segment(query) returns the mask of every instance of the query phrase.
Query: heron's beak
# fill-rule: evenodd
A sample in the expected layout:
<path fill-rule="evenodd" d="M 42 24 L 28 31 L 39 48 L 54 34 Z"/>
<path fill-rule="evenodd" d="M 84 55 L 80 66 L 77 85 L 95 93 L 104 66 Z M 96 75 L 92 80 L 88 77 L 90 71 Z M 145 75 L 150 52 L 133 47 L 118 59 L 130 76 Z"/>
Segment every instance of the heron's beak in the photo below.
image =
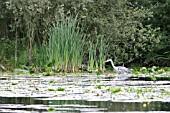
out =
<path fill-rule="evenodd" d="M 109 62 L 107 59 L 104 63 Z"/>
<path fill-rule="evenodd" d="M 104 63 L 109 62 L 107 60 L 102 63 Z"/>

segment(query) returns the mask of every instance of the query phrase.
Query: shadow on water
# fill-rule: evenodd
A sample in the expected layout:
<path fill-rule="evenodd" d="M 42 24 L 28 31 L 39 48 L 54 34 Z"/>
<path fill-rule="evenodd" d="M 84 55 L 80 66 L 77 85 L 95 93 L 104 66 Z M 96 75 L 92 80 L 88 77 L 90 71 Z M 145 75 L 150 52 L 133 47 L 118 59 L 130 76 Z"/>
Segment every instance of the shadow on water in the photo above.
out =
<path fill-rule="evenodd" d="M 121 102 L 103 101 L 94 101 L 76 100 L 48 100 L 48 98 L 39 98 L 21 97 L 0 97 L 0 113 L 1 111 L 10 110 L 17 110 L 30 111 L 34 111 L 39 113 L 47 111 L 50 108 L 54 108 L 57 113 L 57 111 L 64 112 L 116 112 L 135 111 L 170 111 L 170 103 L 166 102 Z"/>

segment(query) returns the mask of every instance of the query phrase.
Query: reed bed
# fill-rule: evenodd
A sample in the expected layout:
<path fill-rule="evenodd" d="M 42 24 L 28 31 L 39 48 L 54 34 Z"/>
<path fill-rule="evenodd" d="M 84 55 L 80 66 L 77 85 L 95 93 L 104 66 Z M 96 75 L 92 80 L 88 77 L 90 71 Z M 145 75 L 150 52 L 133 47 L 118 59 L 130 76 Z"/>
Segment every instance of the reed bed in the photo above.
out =
<path fill-rule="evenodd" d="M 73 72 L 77 72 L 82 63 L 84 55 L 84 50 L 83 52 L 84 46 L 84 45 L 83 41 L 85 37 L 81 32 L 82 32 L 82 29 L 79 28 L 79 23 L 77 23 L 77 18 L 73 18 L 69 17 L 71 18 L 66 18 L 54 25 L 50 30 L 49 35 L 49 39 L 47 43 L 40 49 L 42 53 L 39 53 L 40 59 L 41 59 L 38 64 L 41 65 L 46 65 L 50 63 L 51 63 L 54 69 L 58 71 L 62 70 L 63 71 L 68 72 L 66 71 Z"/>
<path fill-rule="evenodd" d="M 78 72 L 82 65 L 83 61 L 87 56 L 88 58 L 87 64 L 88 70 L 88 71 L 92 71 L 97 70 L 103 71 L 105 70 L 104 66 L 104 62 L 106 59 L 106 45 L 103 41 L 102 39 L 97 39 L 97 42 L 95 43 L 92 41 L 89 42 L 89 45 L 86 44 L 85 39 L 85 35 L 83 35 L 82 31 L 83 31 L 80 27 L 79 29 L 79 24 L 77 21 L 77 17 L 75 18 L 69 17 L 71 18 L 66 18 L 56 24 L 50 29 L 48 42 L 42 47 L 41 46 L 40 51 L 38 54 L 38 60 L 37 64 L 44 67 L 44 65 L 49 65 L 53 67 L 56 71 L 71 72 Z M 84 54 L 88 52 L 88 56 Z M 89 49 L 85 49 L 85 46 L 87 48 Z M 97 54 L 97 50 L 99 51 Z"/>
<path fill-rule="evenodd" d="M 89 43 L 89 51 L 88 49 L 89 54 L 88 67 L 88 71 L 95 71 L 99 72 L 97 71 L 104 72 L 105 70 L 105 65 L 104 61 L 106 60 L 107 52 L 107 45 L 103 40 L 103 38 L 99 39 L 97 39 L 96 43 Z"/>

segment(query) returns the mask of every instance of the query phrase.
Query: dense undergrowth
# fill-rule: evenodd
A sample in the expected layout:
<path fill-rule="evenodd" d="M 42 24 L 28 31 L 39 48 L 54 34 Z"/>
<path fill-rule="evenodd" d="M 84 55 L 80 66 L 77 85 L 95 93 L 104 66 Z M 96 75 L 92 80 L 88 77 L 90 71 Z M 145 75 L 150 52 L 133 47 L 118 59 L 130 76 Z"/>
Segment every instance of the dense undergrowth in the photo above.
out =
<path fill-rule="evenodd" d="M 135 65 L 152 67 L 153 65 L 160 66 L 169 66 L 170 62 L 169 30 L 170 32 L 169 14 L 170 4 L 168 0 L 158 1 L 150 0 L 152 1 L 110 0 L 107 1 L 103 0 L 64 0 L 60 1 L 40 0 L 9 0 L 3 1 L 1 0 L 0 13 L 1 14 L 0 19 L 0 64 L 4 65 L 7 68 L 12 69 L 24 65 L 28 65 L 34 67 L 42 67 L 40 68 L 53 67 L 56 71 L 77 72 L 85 65 L 88 71 L 105 71 L 104 60 L 111 57 L 115 64 Z"/>

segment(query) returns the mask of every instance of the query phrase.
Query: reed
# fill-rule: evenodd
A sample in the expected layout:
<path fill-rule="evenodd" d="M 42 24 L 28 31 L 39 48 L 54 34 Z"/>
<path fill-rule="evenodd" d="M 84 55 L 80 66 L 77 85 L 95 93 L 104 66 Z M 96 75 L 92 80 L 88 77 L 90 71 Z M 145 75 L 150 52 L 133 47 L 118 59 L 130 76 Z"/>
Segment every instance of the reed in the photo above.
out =
<path fill-rule="evenodd" d="M 103 41 L 103 39 L 100 40 L 99 53 L 99 63 L 100 67 L 99 65 L 99 70 L 103 72 L 104 70 L 105 72 L 105 66 L 104 61 L 106 60 L 107 52 L 108 54 L 107 50 L 108 46 L 107 46 L 106 42 Z"/>
<path fill-rule="evenodd" d="M 56 70 L 61 70 L 67 72 L 73 72 L 78 71 L 79 67 L 81 66 L 84 54 L 84 46 L 83 41 L 85 36 L 82 33 L 82 29 L 81 29 L 78 27 L 79 25 L 77 21 L 77 17 L 73 18 L 72 17 L 68 18 L 65 18 L 61 21 L 54 25 L 50 30 L 49 34 L 49 38 L 48 42 L 44 48 L 42 48 L 43 53 L 39 56 L 42 56 L 42 61 L 40 62 L 44 62 L 41 64 L 47 64 L 51 62 L 52 62 L 55 69 Z"/>
<path fill-rule="evenodd" d="M 39 49 L 40 51 L 38 54 L 38 65 L 42 66 L 50 64 L 53 64 L 53 66 L 56 71 L 60 71 L 61 70 L 65 72 L 77 72 L 81 66 L 83 61 L 84 57 L 88 57 L 88 67 L 88 71 L 95 71 L 93 70 L 104 71 L 105 69 L 104 62 L 106 59 L 107 48 L 106 44 L 103 40 L 103 37 L 98 38 L 95 44 L 93 41 L 89 41 L 88 49 L 85 49 L 85 35 L 82 34 L 82 29 L 79 28 L 79 24 L 77 21 L 77 17 L 73 18 L 71 17 L 69 18 L 65 18 L 61 21 L 57 23 L 50 29 L 48 42 Z M 88 56 L 83 55 L 87 53 L 88 51 Z"/>
<path fill-rule="evenodd" d="M 94 44 L 90 42 L 89 45 L 88 53 L 89 51 L 88 55 L 89 53 L 88 67 L 88 71 L 90 71 L 90 72 L 94 70 L 95 70 L 95 61 L 96 57 L 95 59 L 96 53 L 96 44 Z"/>
<path fill-rule="evenodd" d="M 89 51 L 88 49 L 89 54 L 88 69 L 90 71 L 97 71 L 104 72 L 105 70 L 105 66 L 104 61 L 106 60 L 107 52 L 107 44 L 103 41 L 103 37 L 99 39 L 97 39 L 96 43 L 94 43 L 90 42 L 89 45 Z"/>

